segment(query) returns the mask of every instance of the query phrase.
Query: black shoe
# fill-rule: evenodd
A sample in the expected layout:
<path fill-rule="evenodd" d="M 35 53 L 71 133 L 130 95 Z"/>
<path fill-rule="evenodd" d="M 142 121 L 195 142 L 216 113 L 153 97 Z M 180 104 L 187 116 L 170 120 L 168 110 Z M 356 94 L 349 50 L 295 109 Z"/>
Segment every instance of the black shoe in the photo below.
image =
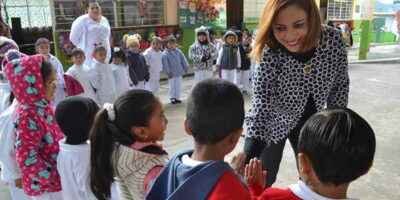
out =
<path fill-rule="evenodd" d="M 177 99 L 175 99 L 175 101 L 177 104 L 181 104 L 183 102 L 181 100 Z"/>
<path fill-rule="evenodd" d="M 178 103 L 176 99 L 170 99 L 171 104 L 177 104 Z"/>

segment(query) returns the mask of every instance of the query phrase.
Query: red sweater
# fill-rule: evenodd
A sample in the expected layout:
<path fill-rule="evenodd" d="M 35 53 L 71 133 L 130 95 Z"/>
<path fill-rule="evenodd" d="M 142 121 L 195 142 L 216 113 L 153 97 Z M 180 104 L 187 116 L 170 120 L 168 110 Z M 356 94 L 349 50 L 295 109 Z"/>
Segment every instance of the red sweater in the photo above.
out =
<path fill-rule="evenodd" d="M 223 174 L 208 197 L 208 200 L 251 200 L 250 193 L 248 189 L 239 179 L 233 172 L 229 171 Z"/>
<path fill-rule="evenodd" d="M 273 188 L 268 188 L 264 190 L 263 189 L 262 187 L 258 186 L 251 186 L 250 189 L 252 200 L 302 200 L 293 193 L 289 188 L 285 189 Z"/>

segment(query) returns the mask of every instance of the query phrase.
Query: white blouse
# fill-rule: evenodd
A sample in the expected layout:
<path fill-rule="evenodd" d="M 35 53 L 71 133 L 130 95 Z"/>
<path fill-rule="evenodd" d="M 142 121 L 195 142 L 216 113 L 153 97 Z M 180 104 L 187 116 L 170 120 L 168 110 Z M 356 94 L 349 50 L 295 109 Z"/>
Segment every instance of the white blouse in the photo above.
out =
<path fill-rule="evenodd" d="M 92 60 L 93 49 L 97 46 L 104 46 L 107 50 L 107 62 L 111 57 L 110 40 L 111 32 L 111 28 L 109 22 L 103 15 L 99 23 L 95 21 L 87 14 L 79 17 L 72 24 L 70 36 L 70 40 L 73 44 L 81 49 L 85 52 L 86 59 L 85 64 L 89 66 Z"/>

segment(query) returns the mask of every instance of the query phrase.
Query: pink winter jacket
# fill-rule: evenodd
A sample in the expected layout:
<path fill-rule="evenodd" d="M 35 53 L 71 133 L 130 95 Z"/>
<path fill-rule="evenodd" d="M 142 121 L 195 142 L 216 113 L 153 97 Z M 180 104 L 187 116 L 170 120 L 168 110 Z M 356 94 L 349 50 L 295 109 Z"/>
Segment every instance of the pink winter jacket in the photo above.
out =
<path fill-rule="evenodd" d="M 61 190 L 60 178 L 57 169 L 56 161 L 59 150 L 58 142 L 63 136 L 54 118 L 54 113 L 48 101 L 45 97 L 45 89 L 40 70 L 43 57 L 39 55 L 27 56 L 20 59 L 14 60 L 6 65 L 5 70 L 8 79 L 12 90 L 19 103 L 17 110 L 16 129 L 17 136 L 16 143 L 16 159 L 22 174 L 22 184 L 25 193 L 31 196 L 37 196 L 45 193 L 56 192 Z"/>

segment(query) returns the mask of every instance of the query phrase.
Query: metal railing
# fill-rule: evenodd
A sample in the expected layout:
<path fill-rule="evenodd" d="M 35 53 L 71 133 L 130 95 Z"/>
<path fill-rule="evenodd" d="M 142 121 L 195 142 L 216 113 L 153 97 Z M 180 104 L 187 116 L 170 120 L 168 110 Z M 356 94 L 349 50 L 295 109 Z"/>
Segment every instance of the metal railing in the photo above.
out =
<path fill-rule="evenodd" d="M 47 0 L 2 0 L 2 8 L 4 11 L 2 16 L 7 23 L 11 25 L 11 18 L 18 17 L 16 18 L 21 18 L 21 24 L 23 28 L 30 27 L 44 27 L 51 26 L 52 24 L 49 4 Z"/>

